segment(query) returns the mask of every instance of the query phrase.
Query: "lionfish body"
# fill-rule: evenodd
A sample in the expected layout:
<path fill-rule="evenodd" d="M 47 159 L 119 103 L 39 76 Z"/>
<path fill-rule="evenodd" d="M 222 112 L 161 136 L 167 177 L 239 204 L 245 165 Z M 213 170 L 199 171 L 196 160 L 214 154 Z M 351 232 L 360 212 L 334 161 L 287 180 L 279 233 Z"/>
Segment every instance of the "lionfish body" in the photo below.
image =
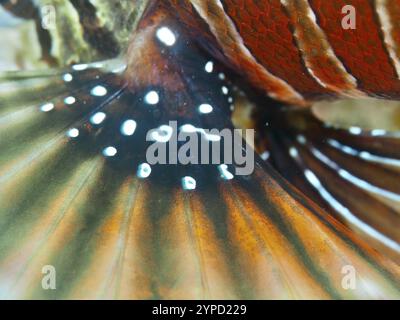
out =
<path fill-rule="evenodd" d="M 400 69 L 399 30 L 397 19 L 399 2 L 391 0 L 363 1 L 334 1 L 330 2 L 301 0 L 241 1 L 229 0 L 207 1 L 170 1 L 176 6 L 178 13 L 187 19 L 187 24 L 198 31 L 203 23 L 210 33 L 204 40 L 209 43 L 216 43 L 220 51 L 234 69 L 248 76 L 247 78 L 273 98 L 293 104 L 303 104 L 307 101 L 325 98 L 329 96 L 373 96 L 397 99 L 400 87 L 399 74 Z M 346 17 L 354 20 L 354 26 L 346 26 Z M 350 17 L 345 13 L 356 14 Z M 192 17 L 197 14 L 197 19 Z"/>
<path fill-rule="evenodd" d="M 17 16 L 36 21 L 43 59 L 50 64 L 63 66 L 45 71 L 5 73 L 0 80 L 0 281 L 0 296 L 21 298 L 132 298 L 136 299 L 207 298 L 298 298 L 396 298 L 400 297 L 399 234 L 400 191 L 398 187 L 400 150 L 398 136 L 385 132 L 337 129 L 316 119 L 308 108 L 298 108 L 319 99 L 372 96 L 395 99 L 400 97 L 399 27 L 396 23 L 400 5 L 396 0 L 361 1 L 281 0 L 210 0 L 60 1 L 54 8 L 60 10 L 55 27 L 45 31 L 40 26 L 41 17 L 40 5 L 52 5 L 53 1 L 21 1 L 5 1 L 4 7 Z M 188 164 L 148 165 L 145 153 L 152 143 L 147 138 L 150 129 L 152 139 L 170 146 L 174 120 L 180 133 L 195 134 L 200 141 L 217 139 L 204 130 L 233 128 L 232 113 L 241 93 L 237 85 L 256 91 L 257 148 L 270 154 L 269 164 L 256 155 L 254 173 L 244 176 L 234 174 L 240 164 L 200 165 L 188 157 Z M 43 266 L 53 266 L 57 272 L 57 289 L 43 290 Z M 347 5 L 356 10 L 356 29 L 342 29 L 343 8 Z M 357 285 L 349 287 L 345 275 L 355 271 Z"/>

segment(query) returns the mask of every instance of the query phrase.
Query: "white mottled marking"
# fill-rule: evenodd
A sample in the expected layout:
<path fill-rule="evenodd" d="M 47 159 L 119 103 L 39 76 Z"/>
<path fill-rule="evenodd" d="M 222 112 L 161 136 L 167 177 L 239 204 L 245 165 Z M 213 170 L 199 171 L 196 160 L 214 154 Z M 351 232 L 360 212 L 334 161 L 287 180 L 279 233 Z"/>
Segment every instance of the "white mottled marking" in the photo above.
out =
<path fill-rule="evenodd" d="M 168 46 L 173 46 L 176 42 L 176 37 L 175 35 L 170 28 L 166 27 L 162 27 L 158 29 L 156 33 L 157 38 L 163 43 Z"/>
<path fill-rule="evenodd" d="M 91 95 L 99 97 L 105 96 L 106 95 L 108 91 L 107 90 L 104 86 L 98 85 L 99 86 L 95 86 L 91 91 Z"/>
<path fill-rule="evenodd" d="M 147 163 L 143 163 L 138 166 L 137 175 L 140 178 L 144 179 L 149 177 L 152 171 L 152 170 L 149 164 Z"/>
<path fill-rule="evenodd" d="M 147 104 L 154 105 L 158 104 L 160 99 L 159 96 L 159 94 L 155 91 L 151 91 L 147 93 L 145 97 L 145 101 Z"/>
<path fill-rule="evenodd" d="M 79 130 L 77 128 L 73 128 L 69 130 L 68 131 L 67 133 L 68 137 L 73 138 L 77 138 L 79 135 Z"/>
<path fill-rule="evenodd" d="M 106 157 L 114 157 L 117 153 L 117 149 L 115 147 L 111 146 L 108 147 L 103 150 L 103 155 Z"/>
<path fill-rule="evenodd" d="M 182 186 L 184 190 L 195 190 L 196 188 L 196 180 L 193 178 L 189 176 L 187 176 L 182 178 Z"/>
<path fill-rule="evenodd" d="M 97 112 L 99 113 L 96 113 L 91 117 L 90 122 L 93 124 L 98 125 L 102 123 L 106 118 L 106 114 L 102 112 Z"/>
<path fill-rule="evenodd" d="M 126 136 L 132 136 L 136 130 L 137 126 L 137 125 L 136 121 L 129 119 L 124 122 L 121 127 L 121 133 Z"/>
<path fill-rule="evenodd" d="M 208 114 L 212 112 L 213 111 L 213 107 L 209 104 L 201 104 L 198 109 L 199 109 L 199 112 L 203 114 Z"/>
<path fill-rule="evenodd" d="M 40 108 L 41 111 L 44 112 L 48 112 L 54 109 L 54 107 L 55 107 L 53 103 L 49 103 L 42 105 Z"/>

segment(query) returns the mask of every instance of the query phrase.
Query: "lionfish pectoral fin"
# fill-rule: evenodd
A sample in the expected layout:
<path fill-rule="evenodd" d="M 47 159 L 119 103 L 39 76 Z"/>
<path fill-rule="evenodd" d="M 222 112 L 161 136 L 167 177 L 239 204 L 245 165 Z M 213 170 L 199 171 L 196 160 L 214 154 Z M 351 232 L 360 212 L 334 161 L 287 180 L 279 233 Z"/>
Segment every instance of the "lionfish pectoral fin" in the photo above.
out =
<path fill-rule="evenodd" d="M 116 73 L 97 65 L 80 65 L 42 77 L 7 76 L 13 86 L 18 86 L 13 96 L 1 93 L 0 188 L 0 294 L 20 298 L 162 298 L 166 299 L 237 298 L 337 298 L 399 297 L 399 268 L 353 236 L 349 230 L 287 184 L 271 166 L 265 164 L 254 154 L 254 171 L 245 175 L 238 174 L 239 164 L 222 162 L 202 164 L 204 150 L 192 149 L 183 141 L 174 141 L 180 132 L 198 142 L 221 142 L 221 136 L 208 129 L 227 130 L 221 148 L 227 145 L 233 128 L 230 118 L 230 85 L 219 73 L 219 66 L 197 47 L 167 12 L 160 10 L 144 19 L 133 36 L 126 60 L 127 69 L 117 68 Z M 57 290 L 43 290 L 41 272 L 46 265 L 57 270 Z M 351 265 L 362 280 L 355 290 L 347 290 L 342 281 L 343 271 Z M 240 140 L 240 155 L 254 153 Z M 154 158 L 162 159 L 160 152 L 167 157 L 167 163 L 153 162 Z M 155 146 L 159 152 L 149 155 L 149 149 Z"/>

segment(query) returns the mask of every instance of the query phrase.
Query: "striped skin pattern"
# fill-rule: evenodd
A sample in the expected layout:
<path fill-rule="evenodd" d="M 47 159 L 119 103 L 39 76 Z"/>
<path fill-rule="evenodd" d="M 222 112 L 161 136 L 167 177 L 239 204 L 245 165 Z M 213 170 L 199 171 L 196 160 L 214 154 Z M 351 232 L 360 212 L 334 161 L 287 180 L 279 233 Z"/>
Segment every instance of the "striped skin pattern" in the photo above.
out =
<path fill-rule="evenodd" d="M 334 95 L 361 97 L 365 95 L 395 99 L 399 98 L 400 81 L 398 75 L 399 65 L 398 36 L 399 30 L 396 24 L 399 4 L 397 0 L 377 1 L 367 1 L 361 0 L 347 1 L 341 0 L 328 2 L 320 0 L 272 0 L 268 1 L 236 0 L 215 0 L 202 2 L 194 0 L 190 1 L 199 14 L 208 24 L 228 58 L 235 49 L 226 44 L 227 38 L 224 23 L 233 23 L 237 32 L 235 41 L 243 44 L 246 49 L 246 53 L 236 50 L 238 56 L 250 53 L 254 60 L 263 66 L 265 70 L 291 87 L 306 100 L 313 100 Z M 353 6 L 356 11 L 356 29 L 344 30 L 341 23 L 344 16 L 341 9 L 347 5 Z M 233 64 L 252 80 L 254 71 L 243 64 Z M 269 95 L 290 103 L 290 97 L 281 95 L 278 91 L 268 91 Z M 265 90 L 266 88 L 255 82 L 253 83 Z"/>
<path fill-rule="evenodd" d="M 400 9 L 397 1 L 389 0 L 376 0 L 375 5 L 376 11 L 378 15 L 379 21 L 381 25 L 386 47 L 389 53 L 392 63 L 396 69 L 396 73 L 398 78 L 400 77 L 400 50 L 399 46 L 400 34 L 400 29 L 396 23 L 400 15 Z"/>
<path fill-rule="evenodd" d="M 332 216 L 332 210 L 325 211 L 288 183 L 269 165 L 257 158 L 255 172 L 249 176 L 227 179 L 213 166 L 154 166 L 149 177 L 139 172 L 139 164 L 144 161 L 144 135 L 148 129 L 176 120 L 202 127 L 231 127 L 229 97 L 221 93 L 222 84 L 232 91 L 230 84 L 220 73 L 227 70 L 215 60 L 215 70 L 207 75 L 203 67 L 209 59 L 228 57 L 227 65 L 248 74 L 253 82 L 277 99 L 299 105 L 307 104 L 306 100 L 337 93 L 339 78 L 346 82 L 346 94 L 355 90 L 353 79 L 344 64 L 331 66 L 340 73 L 334 79 L 317 70 L 311 75 L 308 70 L 322 63 L 323 56 L 303 62 L 304 56 L 294 60 L 293 71 L 301 80 L 291 83 L 289 73 L 286 80 L 265 68 L 262 63 L 240 39 L 243 35 L 216 1 L 174 1 L 170 4 L 178 7 L 165 7 L 166 2 L 153 2 L 134 31 L 127 55 L 128 68 L 106 61 L 90 64 L 81 64 L 40 72 L 5 73 L 0 79 L 0 134 L 7 138 L 0 140 L 0 275 L 0 294 L 6 297 L 29 298 L 200 299 L 216 298 L 283 299 L 327 299 L 400 298 L 400 270 L 398 264 L 376 250 Z M 156 27 L 170 25 L 177 37 L 177 46 L 168 49 L 155 39 Z M 42 290 L 40 269 L 45 265 L 54 265 L 57 271 L 57 290 Z M 342 271 L 345 266 L 353 266 L 357 273 L 357 287 L 353 290 L 345 290 Z M 121 137 L 120 126 L 128 117 L 137 120 L 137 129 L 132 137 Z M 160 90 L 160 102 L 150 109 L 143 98 L 148 90 Z M 210 116 L 199 115 L 196 108 L 203 101 L 208 101 L 216 108 Z M 195 177 L 197 184 L 196 190 L 186 190 L 181 183 L 183 176 Z M 101 152 L 108 145 L 116 145 L 118 152 L 114 157 L 104 157 Z M 105 121 L 96 124 L 91 121 L 93 115 L 100 111 L 106 114 Z M 319 48 L 332 55 L 333 47 L 327 39 Z M 196 47 L 195 38 L 212 53 L 211 57 Z M 66 130 L 73 127 L 79 130 L 79 136 L 66 135 Z M 91 94 L 97 85 L 108 89 L 99 95 Z M 302 39 L 301 32 L 290 36 L 294 44 Z M 330 55 L 327 60 L 336 64 L 338 57 Z M 38 110 L 50 102 L 53 109 Z M 314 25 L 313 31 L 317 36 L 322 31 Z M 297 86 L 304 83 L 309 95 Z M 76 101 L 70 105 L 66 99 L 72 96 Z M 224 27 L 216 22 L 232 22 Z M 329 90 L 320 83 L 331 83 Z M 194 38 L 193 31 L 203 32 Z M 282 74 L 288 72 L 282 63 Z"/>
<path fill-rule="evenodd" d="M 288 83 L 273 75 L 258 62 L 244 44 L 240 40 L 240 36 L 232 22 L 225 14 L 223 9 L 218 2 L 211 1 L 207 2 L 196 0 L 190 1 L 198 15 L 207 23 L 210 32 L 215 36 L 215 41 L 222 49 L 225 56 L 229 59 L 231 66 L 239 70 L 252 70 L 248 75 L 255 84 L 262 88 L 273 98 L 279 99 L 281 97 L 285 97 L 285 100 L 293 104 L 304 104 L 304 100 L 299 93 L 294 90 Z M 184 12 L 190 10 L 190 3 L 183 1 L 172 1 L 178 12 L 183 19 L 186 19 L 187 23 L 192 24 L 192 20 L 191 15 L 186 15 Z"/>
<path fill-rule="evenodd" d="M 344 62 L 359 81 L 362 89 L 370 94 L 376 94 L 384 96 L 389 96 L 393 93 L 399 92 L 400 86 L 395 69 L 385 46 L 382 36 L 381 27 L 376 18 L 375 8 L 371 2 L 359 1 L 351 1 L 347 3 L 353 5 L 360 13 L 358 19 L 359 28 L 350 32 L 349 41 L 345 41 L 338 39 L 342 34 L 338 32 L 334 21 L 340 16 L 334 14 L 329 17 L 322 14 L 318 15 L 320 22 L 333 46 L 338 55 L 340 55 Z M 322 13 L 326 10 L 335 12 L 332 7 L 321 1 L 310 1 L 311 6 Z M 374 67 L 379 64 L 379 68 Z"/>

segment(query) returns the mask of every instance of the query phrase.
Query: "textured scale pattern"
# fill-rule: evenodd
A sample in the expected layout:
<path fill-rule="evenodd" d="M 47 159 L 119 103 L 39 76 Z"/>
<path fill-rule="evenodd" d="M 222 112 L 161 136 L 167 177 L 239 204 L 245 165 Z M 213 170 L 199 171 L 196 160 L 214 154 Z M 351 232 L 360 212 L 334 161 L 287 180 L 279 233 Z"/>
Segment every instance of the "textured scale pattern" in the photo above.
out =
<path fill-rule="evenodd" d="M 360 87 L 364 90 L 373 95 L 387 96 L 393 94 L 398 98 L 397 93 L 400 92 L 400 82 L 393 65 L 390 60 L 387 51 L 384 46 L 380 29 L 374 9 L 373 1 L 354 0 L 350 1 L 335 1 L 329 2 L 318 0 L 311 0 L 310 4 L 316 13 L 320 25 L 325 32 L 336 53 L 340 58 L 352 74 L 358 79 Z M 358 13 L 358 23 L 360 27 L 353 30 L 345 30 L 338 28 L 337 21 L 342 20 L 341 9 L 346 4 L 354 6 Z"/>
<path fill-rule="evenodd" d="M 310 98 L 315 98 L 329 92 L 315 81 L 308 73 L 302 60 L 299 50 L 295 45 L 295 40 L 292 33 L 290 21 L 286 13 L 279 0 L 263 2 L 255 2 L 228 0 L 224 0 L 223 3 L 226 8 L 226 11 L 233 20 L 243 38 L 244 43 L 263 65 L 274 74 L 286 81 L 307 97 Z"/>

